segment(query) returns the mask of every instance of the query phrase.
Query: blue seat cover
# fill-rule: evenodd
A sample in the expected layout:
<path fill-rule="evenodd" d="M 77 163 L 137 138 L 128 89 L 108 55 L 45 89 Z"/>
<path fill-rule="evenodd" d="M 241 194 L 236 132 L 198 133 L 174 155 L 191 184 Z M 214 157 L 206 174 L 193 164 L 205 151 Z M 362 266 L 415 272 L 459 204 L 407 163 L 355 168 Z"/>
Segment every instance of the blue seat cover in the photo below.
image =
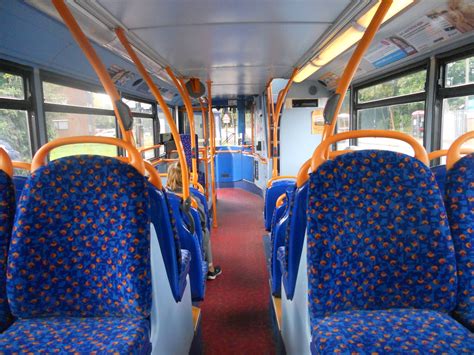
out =
<path fill-rule="evenodd" d="M 323 164 L 316 172 L 311 174 L 308 195 L 308 264 L 309 310 L 314 343 L 320 342 L 316 330 L 325 317 L 336 316 L 338 312 L 350 311 L 383 310 L 397 308 L 416 308 L 449 313 L 454 309 L 456 298 L 456 264 L 453 247 L 443 202 L 433 175 L 427 166 L 416 159 L 400 153 L 368 150 L 345 154 Z M 347 328 L 347 323 L 336 323 L 335 327 Z M 425 349 L 423 344 L 417 343 L 418 349 Z M 386 328 L 387 334 L 397 334 Z M 362 344 L 370 349 L 371 344 Z"/>
<path fill-rule="evenodd" d="M 187 257 L 183 259 L 180 240 L 173 211 L 169 206 L 166 193 L 149 184 L 149 192 L 151 204 L 151 222 L 154 226 L 157 234 L 171 290 L 174 298 L 177 302 L 181 301 L 186 285 L 186 278 L 190 265 L 190 253 L 186 251 Z"/>
<path fill-rule="evenodd" d="M 37 351 L 52 348 L 51 339 L 61 339 L 55 333 L 65 334 L 69 331 L 68 324 L 75 324 L 76 328 L 67 335 L 71 338 L 78 337 L 80 341 L 68 342 L 69 347 L 80 343 L 84 349 L 93 348 L 100 343 L 109 345 L 108 351 L 117 352 L 117 331 L 123 323 L 130 327 L 121 334 L 129 334 L 127 345 L 132 349 L 150 349 L 149 332 L 140 330 L 148 327 L 151 305 L 150 235 L 148 182 L 135 168 L 114 158 L 93 156 L 75 156 L 55 160 L 33 172 L 27 181 L 17 209 L 9 254 L 7 273 L 7 292 L 12 312 L 18 319 L 15 324 L 0 335 L 0 344 L 10 344 L 13 337 L 19 338 L 17 345 Z M 104 331 L 101 340 L 91 332 L 91 327 L 97 327 Z M 35 333 L 33 327 L 49 330 Z M 22 336 L 21 332 L 28 332 L 32 338 Z"/>
<path fill-rule="evenodd" d="M 305 184 L 295 190 L 290 201 L 291 207 L 288 212 L 289 212 L 287 227 L 285 235 L 284 249 L 283 249 L 279 258 L 281 268 L 283 284 L 287 298 L 287 299 L 292 300 L 294 295 L 295 288 L 304 241 L 306 229 L 307 221 L 306 209 L 307 203 L 308 183 Z"/>
<path fill-rule="evenodd" d="M 13 181 L 15 189 L 15 195 L 17 204 L 18 203 L 19 199 L 21 195 L 25 184 L 27 180 L 27 177 L 25 176 L 13 176 Z"/>
<path fill-rule="evenodd" d="M 457 262 L 458 280 L 457 305 L 454 314 L 456 318 L 472 331 L 474 330 L 474 229 L 474 155 L 473 153 L 462 158 L 448 171 L 446 189 L 446 206 L 449 218 Z"/>
<path fill-rule="evenodd" d="M 13 318 L 8 303 L 6 287 L 6 280 L 7 258 L 15 210 L 15 193 L 12 179 L 4 171 L 0 170 L 0 331 L 2 331 L 8 327 L 12 322 Z"/>
<path fill-rule="evenodd" d="M 203 206 L 205 211 L 206 217 L 206 224 L 209 231 L 211 231 L 211 220 L 209 210 L 209 208 L 206 196 L 197 189 L 193 187 L 190 187 L 190 191 L 193 196 L 194 197 L 198 199 Z"/>
<path fill-rule="evenodd" d="M 8 337 L 0 335 L 0 350 L 5 353 L 28 353 L 32 354 L 43 353 L 60 353 L 101 354 L 105 353 L 136 354 L 151 354 L 151 345 L 148 340 L 150 331 L 149 320 L 141 318 L 109 317 L 89 317 L 85 318 L 65 317 L 49 317 L 45 318 L 21 319 L 16 321 L 8 330 Z"/>
<path fill-rule="evenodd" d="M 446 166 L 444 165 L 437 165 L 439 166 L 432 167 L 431 170 L 433 173 L 436 179 L 440 192 L 444 199 L 445 196 L 446 182 L 447 175 Z"/>
<path fill-rule="evenodd" d="M 278 197 L 284 193 L 287 188 L 295 185 L 295 180 L 275 180 L 271 186 L 267 188 L 265 192 L 264 211 L 264 224 L 267 231 L 271 231 L 271 225 L 273 214 Z"/>
<path fill-rule="evenodd" d="M 446 314 L 430 310 L 408 309 L 393 309 L 378 311 L 346 311 L 337 313 L 321 320 L 312 331 L 314 340 L 311 345 L 312 354 L 332 354 L 337 353 L 350 354 L 354 353 L 373 354 L 404 354 L 413 353 L 460 354 L 474 354 L 474 335 Z"/>
<path fill-rule="evenodd" d="M 191 260 L 189 273 L 192 299 L 195 303 L 204 299 L 207 274 L 207 264 L 204 259 L 202 245 L 202 230 L 201 233 L 201 240 L 199 237 L 199 216 L 197 211 L 193 209 L 190 211 L 195 222 L 196 229 L 196 233 L 191 233 L 187 227 L 185 221 L 187 217 L 183 217 L 180 207 L 182 202 L 180 197 L 172 193 L 167 193 L 169 203 L 176 220 L 176 224 L 180 238 L 181 248 L 188 250 L 191 255 Z M 196 217 L 198 222 L 196 224 Z"/>

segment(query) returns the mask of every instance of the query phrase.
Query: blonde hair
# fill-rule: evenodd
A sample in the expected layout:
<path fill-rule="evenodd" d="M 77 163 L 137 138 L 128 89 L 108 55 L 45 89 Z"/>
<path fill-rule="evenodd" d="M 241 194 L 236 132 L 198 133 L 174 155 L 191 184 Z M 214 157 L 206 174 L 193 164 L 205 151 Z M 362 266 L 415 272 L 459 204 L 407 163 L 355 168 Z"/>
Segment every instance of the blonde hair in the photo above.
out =
<path fill-rule="evenodd" d="M 167 184 L 166 184 L 169 189 L 173 191 L 177 191 L 182 190 L 183 186 L 182 179 L 182 174 L 181 167 L 179 163 L 180 162 L 176 162 L 172 164 L 168 167 L 168 169 Z"/>

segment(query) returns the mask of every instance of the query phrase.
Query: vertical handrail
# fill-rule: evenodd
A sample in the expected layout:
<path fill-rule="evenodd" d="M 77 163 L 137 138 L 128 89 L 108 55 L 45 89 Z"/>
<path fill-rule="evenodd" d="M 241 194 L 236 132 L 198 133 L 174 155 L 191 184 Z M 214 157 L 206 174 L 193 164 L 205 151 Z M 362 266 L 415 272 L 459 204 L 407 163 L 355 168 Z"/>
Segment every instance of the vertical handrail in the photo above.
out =
<path fill-rule="evenodd" d="M 177 79 L 170 67 L 166 67 L 166 71 L 170 77 L 177 88 L 183 100 L 188 118 L 189 122 L 191 139 L 192 161 L 192 182 L 194 186 L 197 186 L 198 178 L 197 170 L 196 149 L 195 135 L 194 118 L 194 112 L 191 101 L 189 98 L 189 94 L 183 81 Z"/>
<path fill-rule="evenodd" d="M 278 95 L 276 107 L 273 118 L 273 150 L 272 177 L 278 176 L 278 161 L 279 157 L 276 154 L 278 150 L 279 139 L 278 138 L 278 130 L 280 122 L 281 111 L 285 100 L 289 90 L 291 86 L 298 71 L 298 68 L 295 68 L 292 73 L 289 79 L 284 88 L 280 91 Z"/>
<path fill-rule="evenodd" d="M 145 68 L 129 43 L 122 28 L 116 28 L 115 33 L 137 68 L 137 69 L 147 84 L 156 100 L 157 100 L 160 106 L 163 111 L 170 128 L 173 138 L 175 142 L 181 167 L 183 187 L 183 199 L 186 201 L 189 197 L 189 175 L 184 150 L 178 130 L 169 108 L 162 96 L 158 88 Z"/>
<path fill-rule="evenodd" d="M 66 25 L 70 31 L 73 37 L 81 49 L 96 73 L 102 85 L 112 101 L 113 108 L 124 140 L 133 144 L 133 136 L 131 131 L 126 130 L 119 110 L 117 106 L 117 101 L 121 101 L 121 97 L 116 88 L 106 68 L 98 56 L 95 50 L 66 5 L 63 0 L 52 0 L 53 4 Z"/>
<path fill-rule="evenodd" d="M 208 156 L 208 142 L 207 121 L 203 100 L 201 99 L 198 101 L 200 102 L 202 118 L 203 128 L 203 132 L 204 146 L 203 155 L 205 170 L 205 193 L 207 199 L 209 197 L 208 188 L 209 179 L 208 172 L 209 167 Z"/>
<path fill-rule="evenodd" d="M 211 89 L 212 83 L 209 79 L 207 82 L 208 106 L 208 112 L 210 135 L 209 133 L 210 142 L 211 150 L 210 148 L 211 170 L 211 183 L 212 193 L 213 215 L 213 227 L 216 228 L 218 227 L 217 218 L 217 199 L 216 194 L 215 171 L 215 129 L 214 116 L 212 110 L 212 93 Z"/>
<path fill-rule="evenodd" d="M 363 36 L 356 47 L 339 81 L 335 93 L 340 95 L 332 119 L 328 132 L 328 137 L 334 134 L 335 127 L 340 110 L 344 99 L 350 84 L 364 55 L 368 49 L 380 26 L 385 16 L 389 10 L 394 0 L 382 0 L 368 27 L 365 31 Z"/>
<path fill-rule="evenodd" d="M 270 95 L 270 91 L 271 81 L 267 84 L 266 91 L 266 96 L 267 116 L 267 120 L 266 120 L 268 136 L 267 134 L 267 158 L 270 159 L 271 157 L 271 123 L 272 119 L 271 112 L 271 105 L 273 105 L 272 99 Z"/>
<path fill-rule="evenodd" d="M 255 141 L 254 118 L 255 105 L 256 104 L 252 103 L 251 110 L 251 151 L 253 155 L 255 152 Z"/>

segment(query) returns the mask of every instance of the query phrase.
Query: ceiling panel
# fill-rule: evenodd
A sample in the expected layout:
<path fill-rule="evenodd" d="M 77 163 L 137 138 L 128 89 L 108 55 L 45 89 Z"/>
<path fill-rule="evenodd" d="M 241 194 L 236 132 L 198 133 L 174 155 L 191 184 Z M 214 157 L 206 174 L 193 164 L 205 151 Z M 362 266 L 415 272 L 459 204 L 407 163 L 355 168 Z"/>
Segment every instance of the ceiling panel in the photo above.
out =
<path fill-rule="evenodd" d="M 216 87 L 215 94 L 232 96 L 238 94 L 256 94 L 262 92 L 267 81 L 274 77 L 289 77 L 293 68 L 301 58 L 328 29 L 350 2 L 349 0 L 332 0 L 331 6 L 327 6 L 327 0 L 265 0 L 261 1 L 249 0 L 237 1 L 233 0 L 185 1 L 155 1 L 97 0 L 100 5 L 184 76 L 196 76 L 203 80 L 211 79 Z"/>

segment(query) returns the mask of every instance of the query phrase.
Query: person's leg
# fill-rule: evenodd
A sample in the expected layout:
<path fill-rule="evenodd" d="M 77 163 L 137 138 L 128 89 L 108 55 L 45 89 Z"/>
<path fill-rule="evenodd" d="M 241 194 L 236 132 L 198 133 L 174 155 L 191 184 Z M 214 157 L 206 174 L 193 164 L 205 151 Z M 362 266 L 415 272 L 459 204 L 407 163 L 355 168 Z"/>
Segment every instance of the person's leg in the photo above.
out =
<path fill-rule="evenodd" d="M 203 243 L 205 259 L 208 264 L 208 273 L 207 278 L 212 280 L 222 273 L 220 266 L 214 266 L 213 263 L 212 249 L 211 247 L 210 234 L 208 229 L 204 227 L 203 232 Z"/>

